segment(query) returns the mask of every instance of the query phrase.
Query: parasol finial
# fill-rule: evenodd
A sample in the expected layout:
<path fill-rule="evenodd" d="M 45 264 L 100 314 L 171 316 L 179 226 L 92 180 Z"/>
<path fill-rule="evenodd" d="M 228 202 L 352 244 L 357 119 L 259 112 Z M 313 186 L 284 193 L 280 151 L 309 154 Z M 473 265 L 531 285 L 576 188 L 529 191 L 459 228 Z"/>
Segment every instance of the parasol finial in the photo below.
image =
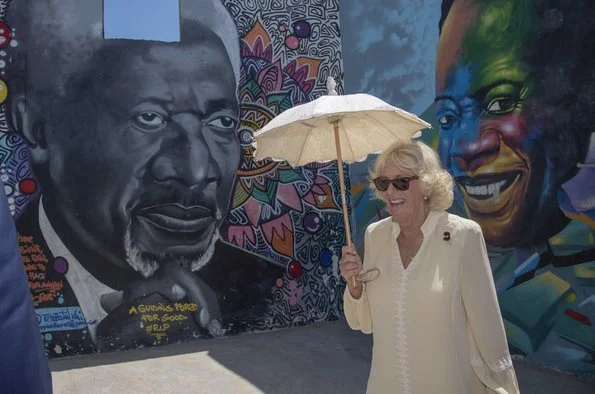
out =
<path fill-rule="evenodd" d="M 326 85 L 327 89 L 327 95 L 332 96 L 337 96 L 338 94 L 336 88 L 337 85 L 335 80 L 334 77 L 330 76 L 327 79 Z"/>

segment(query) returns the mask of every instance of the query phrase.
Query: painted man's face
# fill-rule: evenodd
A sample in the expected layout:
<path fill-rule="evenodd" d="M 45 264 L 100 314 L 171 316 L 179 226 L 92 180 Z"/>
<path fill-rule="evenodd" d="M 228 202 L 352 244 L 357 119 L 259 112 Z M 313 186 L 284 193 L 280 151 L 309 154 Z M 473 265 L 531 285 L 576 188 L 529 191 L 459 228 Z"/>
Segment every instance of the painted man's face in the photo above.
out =
<path fill-rule="evenodd" d="M 529 17 L 525 18 L 525 25 L 514 30 L 514 26 L 502 27 L 502 20 L 510 20 L 511 2 L 491 2 L 495 5 L 480 5 L 458 1 L 454 3 L 442 31 L 438 52 L 436 112 L 440 123 L 439 155 L 444 164 L 452 173 L 456 182 L 456 196 L 466 207 L 469 217 L 480 224 L 488 243 L 498 246 L 508 246 L 532 241 L 531 227 L 543 222 L 543 216 L 557 209 L 552 177 L 544 152 L 540 125 L 530 121 L 531 109 L 537 102 L 532 74 L 522 54 L 531 44 Z"/>
<path fill-rule="evenodd" d="M 119 50 L 91 71 L 100 77 L 94 77 L 78 100 L 69 104 L 54 135 L 48 138 L 48 148 L 51 153 L 48 166 L 58 197 L 59 209 L 65 213 L 74 212 L 77 222 L 70 227 L 83 232 L 80 236 L 100 252 L 106 246 L 146 277 L 151 275 L 161 262 L 178 258 L 194 264 L 212 249 L 221 222 L 226 215 L 234 178 L 240 156 L 240 146 L 235 134 L 239 110 L 233 69 L 223 46 L 216 38 L 193 44 L 175 44 L 136 42 Z"/>

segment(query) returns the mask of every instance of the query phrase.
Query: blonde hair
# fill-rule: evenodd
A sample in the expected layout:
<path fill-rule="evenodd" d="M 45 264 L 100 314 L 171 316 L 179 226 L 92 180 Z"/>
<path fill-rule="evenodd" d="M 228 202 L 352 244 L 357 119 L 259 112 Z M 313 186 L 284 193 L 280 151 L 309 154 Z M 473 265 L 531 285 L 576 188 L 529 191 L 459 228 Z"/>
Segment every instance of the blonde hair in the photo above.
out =
<path fill-rule="evenodd" d="M 371 180 L 379 176 L 383 168 L 387 165 L 394 165 L 407 176 L 418 176 L 421 184 L 421 190 L 424 197 L 427 197 L 427 201 L 428 206 L 431 211 L 442 211 L 451 207 L 453 202 L 453 178 L 447 171 L 443 169 L 438 155 L 427 145 L 418 141 L 412 140 L 408 142 L 397 142 L 392 145 L 378 157 L 370 174 L 370 188 L 375 193 L 376 197 L 384 201 L 382 192 L 378 191 Z"/>

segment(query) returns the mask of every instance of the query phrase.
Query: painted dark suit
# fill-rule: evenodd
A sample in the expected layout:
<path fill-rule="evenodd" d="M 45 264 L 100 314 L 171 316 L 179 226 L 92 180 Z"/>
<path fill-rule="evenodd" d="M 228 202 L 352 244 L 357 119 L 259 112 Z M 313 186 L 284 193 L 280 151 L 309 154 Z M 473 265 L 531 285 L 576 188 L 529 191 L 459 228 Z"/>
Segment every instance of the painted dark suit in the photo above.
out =
<path fill-rule="evenodd" d="M 45 281 L 62 283 L 60 294 L 51 301 L 45 301 L 37 309 L 37 319 L 43 331 L 46 326 L 52 337 L 45 347 L 50 357 L 58 357 L 100 351 L 132 348 L 142 346 L 173 343 L 195 337 L 210 337 L 209 332 L 198 324 L 196 315 L 201 309 L 187 299 L 172 301 L 157 291 L 111 308 L 106 317 L 100 321 L 85 319 L 71 283 L 66 279 L 64 269 L 59 263 L 62 257 L 53 255 L 39 227 L 39 201 L 34 201 L 18 220 L 17 228 L 20 239 L 29 237 L 31 243 L 38 245 L 49 263 L 45 272 Z M 223 242 L 218 242 L 211 262 L 196 274 L 213 289 L 220 307 L 222 327 L 226 335 L 235 334 L 263 324 L 262 320 L 277 279 L 283 277 L 285 268 Z M 52 328 L 52 321 L 44 321 L 44 311 L 50 308 L 61 308 L 70 312 L 69 325 L 62 326 L 60 332 Z M 163 312 L 170 311 L 170 315 L 177 318 L 165 322 L 170 325 L 161 335 L 145 328 L 153 323 L 142 316 L 152 316 L 160 304 L 160 325 L 163 326 Z M 92 326 L 96 326 L 96 339 L 90 332 Z M 185 311 L 178 306 L 186 305 Z M 141 312 L 144 305 L 146 312 Z M 136 312 L 130 313 L 132 307 Z M 139 274 L 138 280 L 143 281 Z"/>

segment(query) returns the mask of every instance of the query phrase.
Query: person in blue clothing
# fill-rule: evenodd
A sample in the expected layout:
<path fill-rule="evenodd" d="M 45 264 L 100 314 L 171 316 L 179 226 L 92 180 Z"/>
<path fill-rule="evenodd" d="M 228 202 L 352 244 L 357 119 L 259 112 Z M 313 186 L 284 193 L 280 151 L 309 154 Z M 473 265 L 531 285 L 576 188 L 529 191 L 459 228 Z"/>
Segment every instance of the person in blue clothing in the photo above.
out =
<path fill-rule="evenodd" d="M 51 376 L 47 359 L 43 349 L 40 330 L 37 323 L 31 297 L 28 288 L 23 264 L 19 250 L 14 222 L 9 211 L 7 199 L 4 192 L 0 192 L 0 353 L 0 391 L 13 394 L 41 394 L 52 393 L 52 387 Z M 0 182 L 3 191 L 5 186 Z"/>

